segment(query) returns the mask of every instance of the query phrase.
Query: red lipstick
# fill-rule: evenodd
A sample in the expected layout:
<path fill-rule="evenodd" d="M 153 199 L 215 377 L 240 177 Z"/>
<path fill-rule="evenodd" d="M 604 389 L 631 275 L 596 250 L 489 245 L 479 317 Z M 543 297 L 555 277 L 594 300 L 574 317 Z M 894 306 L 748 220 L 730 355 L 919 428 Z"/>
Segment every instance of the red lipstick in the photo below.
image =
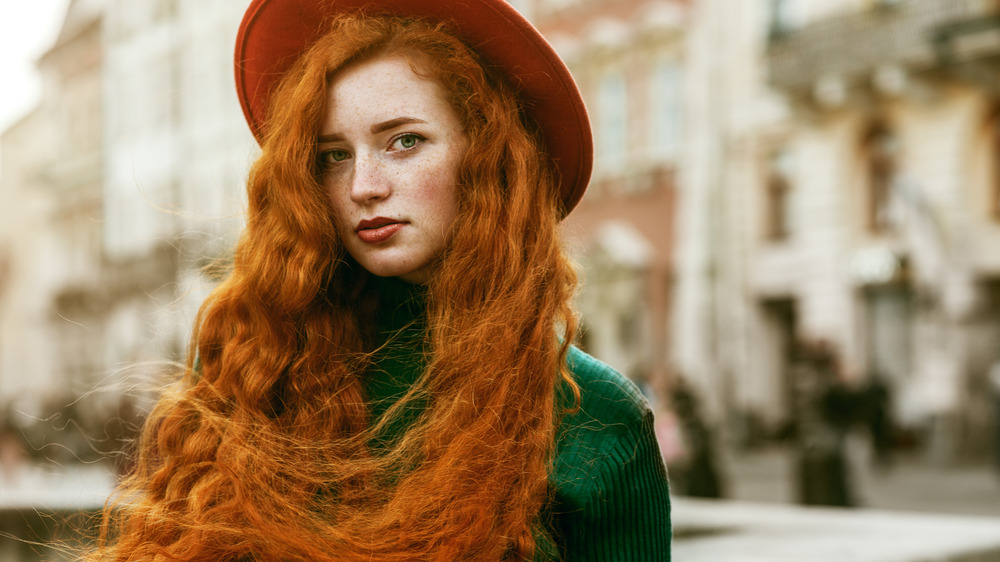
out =
<path fill-rule="evenodd" d="M 355 229 L 356 233 L 361 240 L 367 243 L 375 244 L 387 241 L 406 224 L 397 220 L 383 217 L 376 217 L 372 219 L 362 220 Z"/>

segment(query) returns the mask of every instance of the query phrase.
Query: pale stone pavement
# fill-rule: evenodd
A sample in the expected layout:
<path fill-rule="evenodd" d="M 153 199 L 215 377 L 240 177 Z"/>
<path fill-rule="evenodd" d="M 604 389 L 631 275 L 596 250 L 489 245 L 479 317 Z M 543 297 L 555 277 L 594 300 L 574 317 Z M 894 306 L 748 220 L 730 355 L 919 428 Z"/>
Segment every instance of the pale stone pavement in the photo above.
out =
<path fill-rule="evenodd" d="M 680 562 L 1000 562 L 1000 474 L 988 465 L 939 467 L 916 458 L 900 458 L 888 471 L 872 471 L 860 454 L 853 455 L 855 491 L 862 504 L 859 509 L 801 507 L 795 504 L 793 456 L 787 449 L 773 448 L 723 456 L 728 497 L 721 501 L 675 497 L 673 513 L 674 533 L 673 560 Z"/>

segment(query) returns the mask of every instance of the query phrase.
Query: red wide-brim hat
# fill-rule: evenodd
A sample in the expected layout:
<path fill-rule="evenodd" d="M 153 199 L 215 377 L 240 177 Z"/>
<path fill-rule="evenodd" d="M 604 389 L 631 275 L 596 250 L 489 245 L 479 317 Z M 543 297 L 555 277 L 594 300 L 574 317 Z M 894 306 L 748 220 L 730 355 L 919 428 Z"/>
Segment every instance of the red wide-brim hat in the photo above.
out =
<path fill-rule="evenodd" d="M 564 212 L 568 213 L 581 200 L 590 178 L 593 161 L 593 141 L 587 112 L 578 88 L 567 67 L 537 29 L 504 0 L 253 0 L 245 14 L 238 33 L 235 55 L 236 88 L 245 117 L 259 143 L 263 138 L 271 96 L 284 75 L 294 63 L 325 31 L 324 25 L 334 15 L 362 10 L 368 13 L 420 18 L 435 22 L 448 22 L 456 33 L 487 62 L 502 72 L 521 97 L 526 111 L 541 127 L 548 152 L 559 171 Z"/>

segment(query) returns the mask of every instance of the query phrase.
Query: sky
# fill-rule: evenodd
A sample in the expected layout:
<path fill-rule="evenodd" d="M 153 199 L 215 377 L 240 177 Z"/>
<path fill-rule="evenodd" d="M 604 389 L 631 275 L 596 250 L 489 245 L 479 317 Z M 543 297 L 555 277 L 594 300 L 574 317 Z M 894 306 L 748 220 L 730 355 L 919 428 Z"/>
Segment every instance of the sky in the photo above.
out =
<path fill-rule="evenodd" d="M 34 66 L 35 60 L 54 43 L 70 0 L 0 0 L 0 131 L 5 130 L 34 107 L 40 94 L 40 80 Z"/>

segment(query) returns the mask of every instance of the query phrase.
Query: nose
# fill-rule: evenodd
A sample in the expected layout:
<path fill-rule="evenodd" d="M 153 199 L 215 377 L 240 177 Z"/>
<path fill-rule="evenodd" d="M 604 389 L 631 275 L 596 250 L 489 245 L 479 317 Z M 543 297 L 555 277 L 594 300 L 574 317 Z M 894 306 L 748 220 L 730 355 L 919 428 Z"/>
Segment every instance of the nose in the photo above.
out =
<path fill-rule="evenodd" d="M 392 192 L 391 182 L 387 175 L 382 162 L 377 158 L 369 156 L 357 156 L 350 191 L 351 200 L 358 204 L 366 204 L 387 198 Z"/>

